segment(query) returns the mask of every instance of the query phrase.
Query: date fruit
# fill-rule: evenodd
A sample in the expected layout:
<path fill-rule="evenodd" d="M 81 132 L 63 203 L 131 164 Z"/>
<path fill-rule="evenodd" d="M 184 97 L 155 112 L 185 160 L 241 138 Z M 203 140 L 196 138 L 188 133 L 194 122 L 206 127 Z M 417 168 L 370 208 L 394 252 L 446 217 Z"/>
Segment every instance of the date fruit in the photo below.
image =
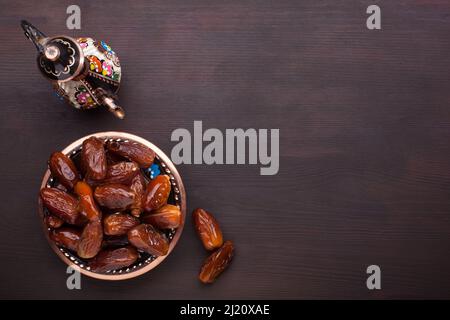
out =
<path fill-rule="evenodd" d="M 181 222 L 181 212 L 179 208 L 174 205 L 166 204 L 160 208 L 142 217 L 142 222 L 150 224 L 160 229 L 171 229 L 178 228 Z"/>
<path fill-rule="evenodd" d="M 103 250 L 93 259 L 89 265 L 92 271 L 97 272 L 104 272 L 118 269 L 130 266 L 138 259 L 139 255 L 136 249 L 130 246 L 125 247 L 113 249 L 107 249 Z"/>
<path fill-rule="evenodd" d="M 107 167 L 106 177 L 102 182 L 102 184 L 118 183 L 121 184 L 130 184 L 132 180 L 139 172 L 139 167 L 136 163 L 132 162 L 121 162 L 114 164 Z"/>
<path fill-rule="evenodd" d="M 56 216 L 49 214 L 47 214 L 44 219 L 45 223 L 49 228 L 56 229 L 61 227 L 64 223 L 64 221 Z"/>
<path fill-rule="evenodd" d="M 170 194 L 171 190 L 170 178 L 166 175 L 160 175 L 155 178 L 151 180 L 147 187 L 146 191 L 143 198 L 144 204 L 144 210 L 148 212 L 158 209 L 164 205 L 167 201 Z"/>
<path fill-rule="evenodd" d="M 65 192 L 54 188 L 43 188 L 40 192 L 40 196 L 42 200 L 45 207 L 53 214 L 64 221 L 70 224 L 77 224 L 79 221 L 79 213 L 77 209 L 78 202 L 77 199 Z"/>
<path fill-rule="evenodd" d="M 85 172 L 85 178 L 95 180 L 101 180 L 106 177 L 107 169 L 107 164 L 105 151 L 103 141 L 95 137 L 91 137 L 83 141 L 82 145 L 81 160 L 82 167 Z"/>
<path fill-rule="evenodd" d="M 78 209 L 80 213 L 90 221 L 99 220 L 102 218 L 102 214 L 94 200 L 92 188 L 84 181 L 79 181 L 75 186 L 74 191 L 79 197 Z"/>
<path fill-rule="evenodd" d="M 146 181 L 142 173 L 138 173 L 133 179 L 131 183 L 130 188 L 134 194 L 135 195 L 133 204 L 131 206 L 131 214 L 136 217 L 140 216 L 143 210 L 143 198 L 144 192 L 146 188 Z"/>
<path fill-rule="evenodd" d="M 193 211 L 193 215 L 194 225 L 197 232 L 206 250 L 213 250 L 222 246 L 223 242 L 223 237 L 222 232 L 217 221 L 210 213 L 203 209 L 199 208 Z"/>
<path fill-rule="evenodd" d="M 139 143 L 130 141 L 115 141 L 111 140 L 106 143 L 106 147 L 110 152 L 121 156 L 131 161 L 135 162 L 142 168 L 147 168 L 153 163 L 155 156 L 154 151 L 147 147 Z"/>
<path fill-rule="evenodd" d="M 79 179 L 79 174 L 77 169 L 75 165 L 70 158 L 61 152 L 55 152 L 50 156 L 49 163 L 49 168 L 53 176 L 63 185 L 69 190 L 73 188 Z"/>
<path fill-rule="evenodd" d="M 98 253 L 102 247 L 103 235 L 102 225 L 100 221 L 90 221 L 84 228 L 82 233 L 78 244 L 77 251 L 78 256 L 82 258 L 89 259 L 95 257 Z"/>
<path fill-rule="evenodd" d="M 81 231 L 73 228 L 64 227 L 57 230 L 52 230 L 49 235 L 52 240 L 58 245 L 66 248 L 73 251 L 77 251 L 79 241 L 81 237 Z"/>
<path fill-rule="evenodd" d="M 120 211 L 124 211 L 130 208 L 134 201 L 134 194 L 129 187 L 119 184 L 108 184 L 100 186 L 95 189 L 94 196 L 97 202 L 103 207 L 113 210 Z"/>
<path fill-rule="evenodd" d="M 157 256 L 162 256 L 167 254 L 169 249 L 169 243 L 165 235 L 158 231 L 152 226 L 147 224 L 141 224 L 128 231 L 128 239 L 130 243 L 140 250 L 144 251 L 152 255 Z"/>
<path fill-rule="evenodd" d="M 214 282 L 219 275 L 227 268 L 231 261 L 233 257 L 234 253 L 234 247 L 232 241 L 226 241 L 223 246 L 214 252 L 206 259 L 201 268 L 199 276 L 199 280 L 204 283 L 210 283 Z"/>
<path fill-rule="evenodd" d="M 127 234 L 128 231 L 134 227 L 140 224 L 139 220 L 137 218 L 127 214 L 120 213 L 118 214 L 112 214 L 105 218 L 103 222 L 103 228 L 105 235 L 110 235 L 114 236 Z"/>

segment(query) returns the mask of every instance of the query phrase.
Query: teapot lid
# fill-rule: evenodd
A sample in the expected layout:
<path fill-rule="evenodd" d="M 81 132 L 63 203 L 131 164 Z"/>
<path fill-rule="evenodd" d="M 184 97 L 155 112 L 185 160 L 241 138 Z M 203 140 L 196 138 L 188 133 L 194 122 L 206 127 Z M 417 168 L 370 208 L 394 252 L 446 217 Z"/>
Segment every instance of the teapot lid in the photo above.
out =
<path fill-rule="evenodd" d="M 51 80 L 65 82 L 73 79 L 82 73 L 84 64 L 84 56 L 81 48 L 78 44 L 75 39 L 65 36 L 58 36 L 56 37 L 48 38 L 44 43 L 41 54 L 38 57 L 38 66 L 42 73 Z"/>

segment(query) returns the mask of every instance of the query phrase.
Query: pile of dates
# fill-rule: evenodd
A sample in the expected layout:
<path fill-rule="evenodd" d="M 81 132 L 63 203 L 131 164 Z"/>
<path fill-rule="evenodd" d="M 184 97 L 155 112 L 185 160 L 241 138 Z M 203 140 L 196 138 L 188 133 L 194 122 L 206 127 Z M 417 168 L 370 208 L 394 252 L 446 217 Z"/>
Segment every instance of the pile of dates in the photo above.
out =
<path fill-rule="evenodd" d="M 230 241 L 223 242 L 223 235 L 218 223 L 212 214 L 205 210 L 200 208 L 193 211 L 193 218 L 194 226 L 201 241 L 205 249 L 209 251 L 214 251 L 205 260 L 201 268 L 199 276 L 199 280 L 204 283 L 213 283 L 216 279 L 230 264 L 234 254 L 234 244 Z"/>
<path fill-rule="evenodd" d="M 53 153 L 49 160 L 49 168 L 53 177 L 56 181 L 53 186 L 41 189 L 40 196 L 47 211 L 45 221 L 49 229 L 49 236 L 57 245 L 73 252 L 89 266 L 91 271 L 102 273 L 127 267 L 135 263 L 140 257 L 141 252 L 155 257 L 166 255 L 169 249 L 168 230 L 176 229 L 181 224 L 181 213 L 179 207 L 167 203 L 171 190 L 170 178 L 166 175 L 159 175 L 149 181 L 143 173 L 143 169 L 149 168 L 154 162 L 155 154 L 153 150 L 139 143 L 131 141 L 102 140 L 91 136 L 83 142 L 81 152 L 76 161 L 60 152 Z"/>

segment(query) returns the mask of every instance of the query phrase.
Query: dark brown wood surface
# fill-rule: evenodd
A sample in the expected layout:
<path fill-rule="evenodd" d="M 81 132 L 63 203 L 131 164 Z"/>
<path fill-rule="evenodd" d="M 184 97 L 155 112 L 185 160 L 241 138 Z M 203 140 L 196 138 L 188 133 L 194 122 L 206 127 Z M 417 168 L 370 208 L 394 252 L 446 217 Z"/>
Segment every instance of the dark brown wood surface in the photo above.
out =
<path fill-rule="evenodd" d="M 354 1 L 183 1 L 76 1 L 82 9 L 82 30 L 66 30 L 66 9 L 73 1 L 0 1 L 0 159 L 1 163 L 0 242 L 0 297 L 5 298 L 233 299 L 252 298 L 450 298 L 450 143 L 450 79 L 450 2 L 441 0 Z M 259 176 L 259 166 L 231 165 L 179 165 L 187 190 L 189 211 L 201 205 L 215 213 L 227 237 L 235 242 L 238 251 L 232 267 L 212 286 L 201 285 L 196 278 L 205 253 L 194 233 L 190 219 L 175 251 L 156 270 L 133 280 L 113 283 L 82 278 L 82 290 L 67 290 L 65 267 L 45 241 L 37 214 L 37 192 L 50 153 L 91 132 L 115 130 L 137 134 L 157 144 L 169 155 L 174 144 L 169 137 L 175 128 L 192 128 L 194 120 L 202 120 L 205 128 L 280 128 L 280 170 L 277 176 Z M 20 19 L 27 19 L 49 35 L 90 36 L 108 41 L 121 58 L 124 75 L 119 99 L 128 114 L 124 121 L 115 120 L 107 111 L 79 112 L 58 100 L 35 64 L 35 50 L 19 28 Z M 369 31 L 366 27 L 366 7 L 374 2 L 382 7 L 382 31 Z M 382 272 L 382 290 L 374 292 L 366 289 L 366 267 L 372 264 L 380 265 Z"/>

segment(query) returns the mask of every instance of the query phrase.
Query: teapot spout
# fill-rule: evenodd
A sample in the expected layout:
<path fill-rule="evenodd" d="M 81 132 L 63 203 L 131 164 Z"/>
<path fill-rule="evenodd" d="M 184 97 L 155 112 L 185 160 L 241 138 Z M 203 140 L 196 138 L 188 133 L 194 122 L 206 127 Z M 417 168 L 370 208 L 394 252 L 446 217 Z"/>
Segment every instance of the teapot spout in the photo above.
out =
<path fill-rule="evenodd" d="M 108 109 L 111 112 L 118 118 L 120 119 L 124 119 L 125 115 L 125 111 L 121 107 L 116 104 L 112 98 L 106 97 L 103 100 L 103 105 L 105 105 Z"/>
<path fill-rule="evenodd" d="M 21 27 L 23 28 L 25 35 L 36 47 L 39 52 L 44 53 L 44 47 L 45 39 L 47 38 L 45 34 L 44 34 L 35 27 L 32 24 L 25 20 L 21 20 Z"/>
<path fill-rule="evenodd" d="M 119 119 L 124 119 L 125 115 L 125 112 L 123 108 L 116 104 L 115 99 L 115 97 L 104 89 L 102 88 L 98 88 L 95 90 L 95 94 L 97 98 L 103 106 L 107 107 L 108 111 L 109 111 L 114 114 L 115 117 Z"/>

